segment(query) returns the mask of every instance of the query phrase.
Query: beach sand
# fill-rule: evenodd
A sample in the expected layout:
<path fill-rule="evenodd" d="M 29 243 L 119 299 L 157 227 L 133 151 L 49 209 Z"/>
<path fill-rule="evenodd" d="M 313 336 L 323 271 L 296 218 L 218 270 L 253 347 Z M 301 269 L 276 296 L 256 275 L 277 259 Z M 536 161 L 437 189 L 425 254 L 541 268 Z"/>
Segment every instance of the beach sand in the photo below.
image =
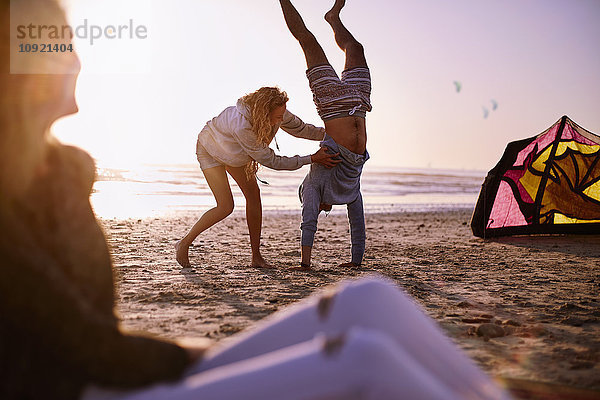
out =
<path fill-rule="evenodd" d="M 367 214 L 367 243 L 364 266 L 354 269 L 338 269 L 337 264 L 350 259 L 348 224 L 344 214 L 321 215 L 313 255 L 315 272 L 305 273 L 287 270 L 299 262 L 300 212 L 293 212 L 266 211 L 263 218 L 263 255 L 278 268 L 271 270 L 249 268 L 249 240 L 244 214 L 238 211 L 200 236 L 189 252 L 193 268 L 182 269 L 175 261 L 173 245 L 191 226 L 199 215 L 183 212 L 170 217 L 128 220 L 102 220 L 113 255 L 119 312 L 125 329 L 149 332 L 165 338 L 200 336 L 220 341 L 278 310 L 340 280 L 376 273 L 389 277 L 408 292 L 463 350 L 484 370 L 493 377 L 511 378 L 600 390 L 600 236 L 549 236 L 504 238 L 486 241 L 472 236 L 469 225 L 471 211 Z M 495 331 L 505 336 L 493 338 Z"/>

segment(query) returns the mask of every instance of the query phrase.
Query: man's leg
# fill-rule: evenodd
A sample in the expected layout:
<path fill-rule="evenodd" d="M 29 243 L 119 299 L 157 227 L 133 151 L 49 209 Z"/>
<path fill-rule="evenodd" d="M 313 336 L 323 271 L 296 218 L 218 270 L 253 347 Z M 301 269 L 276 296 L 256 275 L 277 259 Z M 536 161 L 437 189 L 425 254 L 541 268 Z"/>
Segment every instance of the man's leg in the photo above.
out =
<path fill-rule="evenodd" d="M 336 0 L 332 9 L 325 14 L 325 18 L 334 31 L 335 39 L 338 45 L 346 54 L 345 70 L 356 67 L 366 67 L 367 65 L 363 47 L 344 26 L 340 19 L 340 12 L 345 4 L 345 0 Z"/>
<path fill-rule="evenodd" d="M 307 186 L 303 184 L 301 191 L 302 204 L 301 241 L 301 266 L 298 268 L 291 268 L 295 270 L 310 270 L 312 248 L 314 240 L 314 236 L 317 230 L 318 216 L 320 212 L 319 208 L 320 198 L 320 194 L 310 185 Z"/>
<path fill-rule="evenodd" d="M 296 9 L 292 4 L 290 0 L 280 0 L 280 4 L 284 15 L 284 18 L 289 29 L 292 34 L 299 42 L 305 55 L 308 69 L 318 65 L 329 64 L 328 60 L 322 48 L 312 33 L 306 27 L 302 18 Z"/>
<path fill-rule="evenodd" d="M 362 194 L 359 192 L 357 199 L 351 203 L 347 204 L 347 212 L 350 226 L 351 242 L 351 248 L 352 258 L 350 263 L 345 263 L 338 266 L 338 267 L 361 266 L 365 249 L 366 236 L 365 229 L 365 223 L 363 203 Z"/>

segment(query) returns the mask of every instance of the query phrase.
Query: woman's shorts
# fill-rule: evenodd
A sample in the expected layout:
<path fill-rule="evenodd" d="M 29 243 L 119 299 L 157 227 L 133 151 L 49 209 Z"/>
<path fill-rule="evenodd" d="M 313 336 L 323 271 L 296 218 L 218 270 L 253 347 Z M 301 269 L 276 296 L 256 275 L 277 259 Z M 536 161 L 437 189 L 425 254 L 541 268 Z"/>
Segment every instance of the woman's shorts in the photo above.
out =
<path fill-rule="evenodd" d="M 306 72 L 310 88 L 313 93 L 313 99 L 319 115 L 323 121 L 354 115 L 355 116 L 365 117 L 367 111 L 371 111 L 372 107 L 370 102 L 371 86 L 371 79 L 368 67 L 356 67 L 349 69 L 343 71 L 341 81 L 331 65 L 326 64 L 313 67 Z"/>
<path fill-rule="evenodd" d="M 197 141 L 196 153 L 198 161 L 202 170 L 204 170 L 215 167 L 225 165 L 218 161 L 213 158 L 199 141 Z"/>

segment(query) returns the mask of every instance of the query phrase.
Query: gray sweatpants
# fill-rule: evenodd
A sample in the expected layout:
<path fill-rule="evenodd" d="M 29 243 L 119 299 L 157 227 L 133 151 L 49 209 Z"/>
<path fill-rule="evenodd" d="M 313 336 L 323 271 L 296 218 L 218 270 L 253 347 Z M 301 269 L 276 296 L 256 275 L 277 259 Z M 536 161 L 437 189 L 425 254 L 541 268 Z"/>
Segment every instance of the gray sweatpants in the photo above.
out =
<path fill-rule="evenodd" d="M 312 186 L 308 185 L 302 187 L 302 204 L 301 245 L 313 247 L 314 238 L 317 228 L 317 224 L 321 199 L 317 189 Z M 351 203 L 347 204 L 347 210 L 350 227 L 352 263 L 361 265 L 365 249 L 366 236 L 365 231 L 365 222 L 362 196 L 359 191 L 358 197 Z"/>

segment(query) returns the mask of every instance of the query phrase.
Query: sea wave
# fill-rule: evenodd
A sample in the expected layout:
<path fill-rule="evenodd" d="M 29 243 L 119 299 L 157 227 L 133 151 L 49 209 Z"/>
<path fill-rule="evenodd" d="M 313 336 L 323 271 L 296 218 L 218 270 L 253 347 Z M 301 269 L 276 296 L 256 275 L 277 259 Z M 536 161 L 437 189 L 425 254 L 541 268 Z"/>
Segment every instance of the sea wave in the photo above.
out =
<path fill-rule="evenodd" d="M 92 198 L 92 203 L 98 215 L 107 217 L 140 216 L 151 216 L 175 210 L 197 210 L 214 206 L 214 199 L 207 183 L 197 165 L 148 165 L 134 169 L 99 168 Z M 385 167 L 365 167 L 361 181 L 361 187 L 367 212 L 383 212 L 395 210 L 415 211 L 420 210 L 469 208 L 473 206 L 486 173 L 479 171 L 419 169 Z M 261 180 L 269 183 L 260 185 L 264 209 L 295 210 L 299 209 L 298 188 L 308 170 L 306 166 L 296 171 L 275 171 L 264 168 L 259 171 L 258 175 Z M 245 202 L 241 193 L 232 178 L 231 185 L 237 207 L 244 208 Z"/>

